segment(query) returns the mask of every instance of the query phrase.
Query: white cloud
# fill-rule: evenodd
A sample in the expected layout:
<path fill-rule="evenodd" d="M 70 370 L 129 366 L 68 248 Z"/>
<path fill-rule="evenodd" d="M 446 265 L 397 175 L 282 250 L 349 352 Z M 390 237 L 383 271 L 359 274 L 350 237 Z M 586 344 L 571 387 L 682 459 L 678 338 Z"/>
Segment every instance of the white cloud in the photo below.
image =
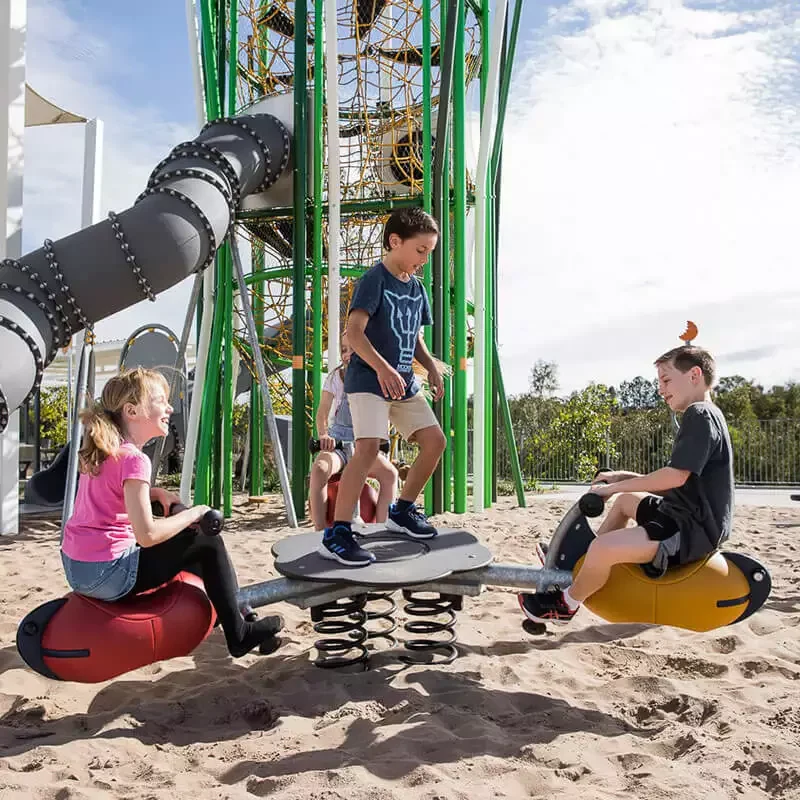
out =
<path fill-rule="evenodd" d="M 500 341 L 509 392 L 525 390 L 529 368 L 537 358 L 558 359 L 565 390 L 575 388 L 594 378 L 615 381 L 649 371 L 653 358 L 676 343 L 688 317 L 701 327 L 698 341 L 719 353 L 725 373 L 724 353 L 754 351 L 751 358 L 739 360 L 729 369 L 770 383 L 800 377 L 800 314 L 800 272 L 797 268 L 797 209 L 800 205 L 800 66 L 791 51 L 800 30 L 800 17 L 789 1 L 756 11 L 726 11 L 723 3 L 705 11 L 674 0 L 623 2 L 576 0 L 554 13 L 529 47 L 511 94 L 504 163 L 515 167 L 504 170 L 500 274 Z"/>
<path fill-rule="evenodd" d="M 83 116 L 103 119 L 105 128 L 104 173 L 101 212 L 104 217 L 109 210 L 122 211 L 131 205 L 145 186 L 150 172 L 173 146 L 198 134 L 193 125 L 167 120 L 154 108 L 126 106 L 112 87 L 111 82 L 135 78 L 135 62 L 143 53 L 112 51 L 109 43 L 80 27 L 69 15 L 64 0 L 29 0 L 27 81 L 37 92 L 58 105 Z M 83 125 L 39 127 L 26 130 L 24 252 L 38 248 L 45 237 L 55 240 L 80 229 L 80 203 L 83 168 Z M 99 339 L 125 338 L 142 323 L 160 322 L 180 331 L 192 282 L 188 280 L 159 296 L 155 304 L 146 301 L 100 322 L 95 328 Z M 194 91 L 187 68 L 186 93 Z"/>

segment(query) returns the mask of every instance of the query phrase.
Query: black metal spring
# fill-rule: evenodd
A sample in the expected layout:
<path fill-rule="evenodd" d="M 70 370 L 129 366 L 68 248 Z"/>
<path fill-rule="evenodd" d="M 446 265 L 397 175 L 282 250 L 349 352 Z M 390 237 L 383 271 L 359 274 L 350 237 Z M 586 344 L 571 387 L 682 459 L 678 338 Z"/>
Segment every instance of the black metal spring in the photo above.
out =
<path fill-rule="evenodd" d="M 379 639 L 384 640 L 388 648 L 396 647 L 397 641 L 393 634 L 397 627 L 394 617 L 397 607 L 391 592 L 369 593 L 366 598 L 368 603 L 384 603 L 387 607 L 381 610 L 375 608 L 367 610 L 367 622 L 379 621 L 367 629 L 367 640 Z"/>
<path fill-rule="evenodd" d="M 368 615 L 364 608 L 367 598 L 366 594 L 351 598 L 344 598 L 312 608 L 311 613 L 314 631 L 326 636 L 315 641 L 314 646 L 319 654 L 313 663 L 318 667 L 328 669 L 359 665 L 366 669 L 369 656 L 365 643 L 368 635 L 364 625 Z"/>
<path fill-rule="evenodd" d="M 421 658 L 410 655 L 399 655 L 400 660 L 408 664 L 450 664 L 458 657 L 458 651 L 455 645 L 457 638 L 454 628 L 456 623 L 456 612 L 463 608 L 463 596 L 436 594 L 431 597 L 403 589 L 403 596 L 407 603 L 404 608 L 406 615 L 429 618 L 405 622 L 404 628 L 408 633 L 434 635 L 426 638 L 414 638 L 404 641 L 404 647 L 409 651 L 427 654 Z M 444 621 L 432 617 L 445 617 Z M 444 633 L 446 638 L 436 638 Z"/>

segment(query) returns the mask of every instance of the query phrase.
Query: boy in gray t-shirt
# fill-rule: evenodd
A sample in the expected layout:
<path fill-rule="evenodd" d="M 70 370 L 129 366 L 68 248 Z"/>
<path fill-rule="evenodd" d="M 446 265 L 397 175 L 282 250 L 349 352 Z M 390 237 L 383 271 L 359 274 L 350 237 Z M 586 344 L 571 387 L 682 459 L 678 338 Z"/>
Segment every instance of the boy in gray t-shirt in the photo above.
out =
<path fill-rule="evenodd" d="M 435 400 L 443 395 L 443 383 L 438 368 L 421 335 L 421 326 L 432 322 L 428 299 L 423 285 L 414 273 L 424 265 L 438 241 L 439 228 L 435 219 L 418 207 L 394 211 L 386 223 L 383 236 L 384 259 L 358 279 L 348 314 L 347 335 L 353 352 L 345 379 L 345 387 L 351 411 L 355 443 L 354 452 L 344 469 L 340 479 L 333 525 L 325 530 L 319 551 L 322 556 L 350 566 L 364 566 L 375 560 L 373 554 L 361 547 L 355 539 L 350 522 L 356 502 L 369 469 L 374 462 L 381 442 L 388 438 L 389 424 L 393 424 L 404 438 L 418 445 L 419 452 L 406 478 L 398 501 L 390 506 L 386 528 L 419 539 L 435 537 L 438 533 L 415 503 L 445 449 L 446 441 L 433 410 L 421 394 L 412 366 L 414 358 L 427 370 L 429 383 Z"/>
<path fill-rule="evenodd" d="M 609 485 L 594 485 L 592 491 L 605 499 L 618 495 L 601 526 L 571 587 L 563 591 L 519 595 L 520 606 L 530 620 L 562 622 L 572 619 L 583 601 L 604 586 L 614 565 L 621 563 L 645 564 L 647 572 L 656 577 L 663 575 L 668 567 L 700 560 L 718 548 L 730 536 L 734 498 L 733 452 L 724 414 L 711 401 L 710 390 L 715 378 L 714 358 L 703 348 L 687 345 L 668 351 L 656 361 L 660 393 L 672 411 L 684 413 L 667 466 L 647 475 L 625 472 L 601 473 L 597 479 Z M 626 527 L 630 519 L 636 521 L 637 527 Z"/>

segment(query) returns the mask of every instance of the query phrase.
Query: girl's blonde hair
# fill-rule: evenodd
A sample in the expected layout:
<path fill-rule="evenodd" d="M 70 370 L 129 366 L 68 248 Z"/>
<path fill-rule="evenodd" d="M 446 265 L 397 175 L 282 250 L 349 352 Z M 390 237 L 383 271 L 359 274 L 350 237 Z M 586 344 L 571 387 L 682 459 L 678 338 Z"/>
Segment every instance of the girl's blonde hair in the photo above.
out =
<path fill-rule="evenodd" d="M 153 385 L 161 386 L 167 394 L 170 388 L 163 375 L 157 371 L 139 367 L 123 372 L 113 377 L 105 384 L 100 401 L 94 401 L 80 413 L 85 432 L 79 455 L 79 467 L 81 472 L 93 475 L 97 474 L 101 465 L 108 457 L 116 454 L 123 441 L 122 419 L 124 406 L 129 403 L 135 406 L 140 405 L 151 396 Z"/>

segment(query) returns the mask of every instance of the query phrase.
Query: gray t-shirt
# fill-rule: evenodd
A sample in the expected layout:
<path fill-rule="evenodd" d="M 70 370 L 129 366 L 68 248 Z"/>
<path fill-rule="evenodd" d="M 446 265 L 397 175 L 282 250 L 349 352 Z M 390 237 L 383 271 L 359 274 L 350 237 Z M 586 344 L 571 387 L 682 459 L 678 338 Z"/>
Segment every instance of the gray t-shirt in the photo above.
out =
<path fill-rule="evenodd" d="M 686 563 L 702 559 L 730 537 L 734 500 L 733 452 L 726 420 L 719 408 L 712 403 L 698 402 L 689 406 L 683 414 L 668 465 L 691 473 L 684 485 L 665 492 L 661 510 L 677 522 L 681 532 L 680 561 Z"/>
<path fill-rule="evenodd" d="M 432 324 L 429 302 L 423 284 L 414 275 L 407 281 L 402 281 L 390 273 L 382 263 L 378 263 L 363 274 L 356 284 L 350 307 L 350 313 L 355 310 L 364 310 L 370 315 L 364 333 L 379 354 L 406 380 L 406 391 L 403 399 L 407 399 L 419 392 L 419 384 L 414 375 L 412 364 L 421 326 Z M 383 396 L 375 370 L 353 352 L 345 377 L 345 390 L 348 394 L 365 392 Z"/>

